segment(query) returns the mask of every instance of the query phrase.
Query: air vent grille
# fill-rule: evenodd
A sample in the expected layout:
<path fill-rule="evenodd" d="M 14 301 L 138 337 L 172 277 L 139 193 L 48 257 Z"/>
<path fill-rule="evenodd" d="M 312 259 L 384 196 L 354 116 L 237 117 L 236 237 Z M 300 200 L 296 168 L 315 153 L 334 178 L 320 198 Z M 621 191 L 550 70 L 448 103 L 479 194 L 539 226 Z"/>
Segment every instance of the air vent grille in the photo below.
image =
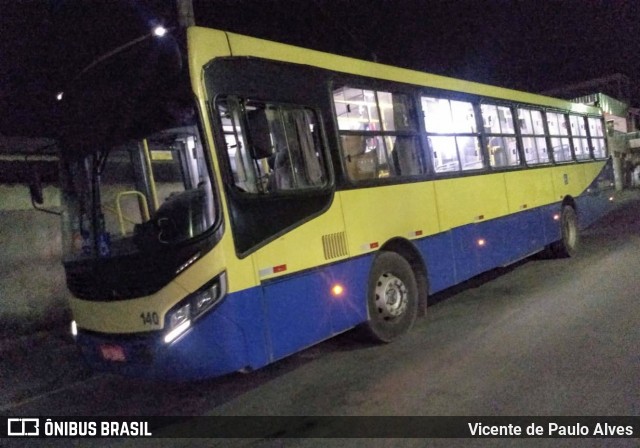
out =
<path fill-rule="evenodd" d="M 339 232 L 322 236 L 322 240 L 325 258 L 327 260 L 328 260 L 348 255 L 345 232 Z"/>

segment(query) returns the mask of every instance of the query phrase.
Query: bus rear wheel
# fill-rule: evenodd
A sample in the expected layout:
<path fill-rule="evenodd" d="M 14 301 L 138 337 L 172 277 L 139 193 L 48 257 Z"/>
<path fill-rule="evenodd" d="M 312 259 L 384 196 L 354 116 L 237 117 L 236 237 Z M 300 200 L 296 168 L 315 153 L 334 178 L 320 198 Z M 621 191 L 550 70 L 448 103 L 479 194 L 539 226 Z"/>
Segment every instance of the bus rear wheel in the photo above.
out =
<path fill-rule="evenodd" d="M 390 342 L 407 332 L 414 324 L 418 310 L 418 287 L 414 273 L 408 261 L 395 252 L 382 252 L 375 258 L 369 279 L 367 305 L 368 313 L 368 320 L 364 327 L 369 338 L 379 342 Z"/>
<path fill-rule="evenodd" d="M 577 217 L 576 213 L 573 207 L 567 205 L 562 208 L 561 217 L 561 231 L 562 235 L 560 240 L 551 245 L 551 250 L 554 256 L 558 258 L 563 258 L 575 256 L 577 254 L 579 245 L 579 231 Z"/>

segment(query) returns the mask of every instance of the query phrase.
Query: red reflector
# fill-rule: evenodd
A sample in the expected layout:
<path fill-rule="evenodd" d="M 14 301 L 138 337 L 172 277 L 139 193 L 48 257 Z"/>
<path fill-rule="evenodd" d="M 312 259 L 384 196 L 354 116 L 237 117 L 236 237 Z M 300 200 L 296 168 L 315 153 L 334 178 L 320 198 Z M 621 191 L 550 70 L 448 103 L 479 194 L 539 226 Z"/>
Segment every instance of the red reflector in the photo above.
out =
<path fill-rule="evenodd" d="M 101 355 L 104 360 L 118 362 L 125 362 L 126 358 L 124 350 L 121 346 L 117 345 L 108 344 L 104 344 L 99 347 Z"/>
<path fill-rule="evenodd" d="M 286 264 L 282 264 L 284 265 L 275 266 L 273 269 L 273 272 L 276 273 L 283 272 L 287 270 L 287 268 Z"/>
<path fill-rule="evenodd" d="M 419 230 L 415 232 L 416 237 L 417 236 L 421 236 L 423 233 L 423 231 L 421 230 Z"/>
<path fill-rule="evenodd" d="M 373 249 L 377 248 L 379 247 L 379 243 L 377 242 L 372 242 L 374 243 L 370 243 L 370 248 Z"/>

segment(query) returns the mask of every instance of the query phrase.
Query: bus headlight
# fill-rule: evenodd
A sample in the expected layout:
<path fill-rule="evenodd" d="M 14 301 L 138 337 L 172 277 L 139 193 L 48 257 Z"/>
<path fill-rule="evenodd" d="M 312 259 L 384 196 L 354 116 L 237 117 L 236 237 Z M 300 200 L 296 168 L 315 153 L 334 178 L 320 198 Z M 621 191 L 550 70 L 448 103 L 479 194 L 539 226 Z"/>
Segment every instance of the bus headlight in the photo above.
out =
<path fill-rule="evenodd" d="M 226 273 L 222 273 L 206 285 L 177 304 L 167 314 L 165 320 L 165 327 L 166 331 L 164 339 L 165 343 L 170 343 L 191 327 L 192 322 L 203 315 L 217 304 L 226 294 L 227 285 L 226 282 Z"/>

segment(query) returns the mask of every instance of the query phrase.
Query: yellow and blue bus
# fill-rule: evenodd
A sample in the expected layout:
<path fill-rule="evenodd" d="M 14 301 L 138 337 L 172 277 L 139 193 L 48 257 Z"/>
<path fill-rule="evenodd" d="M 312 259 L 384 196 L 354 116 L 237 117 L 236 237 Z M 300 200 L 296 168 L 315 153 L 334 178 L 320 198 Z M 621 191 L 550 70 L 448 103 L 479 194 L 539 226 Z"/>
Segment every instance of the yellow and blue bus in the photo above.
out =
<path fill-rule="evenodd" d="M 558 256 L 572 256 L 579 248 L 579 231 L 608 211 L 614 181 L 601 112 L 597 107 L 344 57 L 211 29 L 189 27 L 181 40 L 177 33 L 145 40 L 91 69 L 64 94 L 65 122 L 61 125 L 64 265 L 71 298 L 74 335 L 85 357 L 95 369 L 154 378 L 193 379 L 257 369 L 357 326 L 379 341 L 390 342 L 409 330 L 426 307 L 428 296 L 477 275 L 544 250 Z"/>

